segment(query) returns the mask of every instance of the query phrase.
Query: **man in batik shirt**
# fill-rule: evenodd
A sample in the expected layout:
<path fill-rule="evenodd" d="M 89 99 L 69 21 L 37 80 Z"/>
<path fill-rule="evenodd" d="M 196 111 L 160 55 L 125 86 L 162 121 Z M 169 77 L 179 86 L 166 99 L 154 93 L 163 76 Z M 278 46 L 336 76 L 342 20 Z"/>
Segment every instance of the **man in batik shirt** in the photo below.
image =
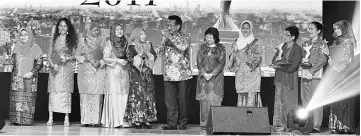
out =
<path fill-rule="evenodd" d="M 187 115 L 189 87 L 190 84 L 188 80 L 192 78 L 191 71 L 189 50 L 190 44 L 190 38 L 184 34 L 181 30 L 182 22 L 181 17 L 174 15 L 168 17 L 168 29 L 162 32 L 163 38 L 162 42 L 164 51 L 163 58 L 163 70 L 165 94 L 165 101 L 167 108 L 167 126 L 162 127 L 163 130 L 172 130 L 177 129 L 177 125 L 179 122 L 179 129 L 184 130 L 188 127 L 186 126 L 188 119 Z"/>

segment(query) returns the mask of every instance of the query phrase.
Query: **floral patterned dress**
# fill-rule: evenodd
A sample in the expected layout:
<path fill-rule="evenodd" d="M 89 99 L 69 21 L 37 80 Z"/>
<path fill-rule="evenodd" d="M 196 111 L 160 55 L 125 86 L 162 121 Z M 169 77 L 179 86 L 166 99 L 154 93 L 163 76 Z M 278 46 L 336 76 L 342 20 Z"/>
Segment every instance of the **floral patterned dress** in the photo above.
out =
<path fill-rule="evenodd" d="M 197 57 L 197 66 L 199 70 L 199 74 L 197 80 L 197 84 L 196 99 L 200 101 L 200 125 L 204 127 L 207 123 L 209 111 L 211 106 L 221 106 L 224 94 L 224 77 L 223 70 L 225 65 L 226 59 L 226 54 L 225 47 L 221 44 L 217 43 L 215 47 L 210 47 L 206 44 L 202 44 L 198 52 Z M 204 76 L 202 76 L 206 73 L 214 75 L 210 80 L 206 80 Z"/>
<path fill-rule="evenodd" d="M 156 53 L 153 48 L 151 42 L 146 42 L 144 43 L 140 43 L 147 55 L 146 59 L 142 60 L 142 63 L 137 68 L 134 63 L 134 59 L 141 59 L 141 54 L 139 54 L 140 51 L 136 49 L 134 44 L 129 46 L 128 53 L 128 57 L 129 63 L 131 67 L 129 71 L 130 75 L 130 88 L 127 106 L 126 111 L 123 119 L 127 122 L 135 124 L 142 123 L 147 123 L 157 121 L 157 113 L 155 99 L 155 84 L 153 76 L 152 69 L 156 57 Z"/>
<path fill-rule="evenodd" d="M 252 42 L 242 49 L 238 50 L 230 55 L 230 63 L 231 65 L 230 70 L 236 72 L 235 82 L 236 84 L 236 90 L 238 94 L 238 101 L 237 106 L 258 107 L 262 107 L 260 95 L 261 77 L 261 71 L 260 66 L 262 59 L 262 51 L 259 39 L 254 39 Z M 232 47 L 237 47 L 236 45 Z M 236 42 L 232 44 L 236 44 Z"/>
<path fill-rule="evenodd" d="M 31 49 L 29 53 L 24 53 L 15 51 L 12 56 L 13 64 L 12 78 L 10 96 L 10 102 L 9 117 L 11 122 L 20 124 L 25 125 L 32 125 L 34 122 L 34 118 L 35 108 L 37 93 L 38 73 L 40 70 L 43 62 L 41 58 L 42 51 L 38 45 L 34 44 Z M 34 66 L 32 70 L 33 75 L 31 79 L 25 82 L 30 82 L 30 84 L 25 84 L 23 75 L 19 75 L 18 71 L 19 71 L 20 67 L 19 63 L 21 58 L 29 58 L 34 59 Z"/>

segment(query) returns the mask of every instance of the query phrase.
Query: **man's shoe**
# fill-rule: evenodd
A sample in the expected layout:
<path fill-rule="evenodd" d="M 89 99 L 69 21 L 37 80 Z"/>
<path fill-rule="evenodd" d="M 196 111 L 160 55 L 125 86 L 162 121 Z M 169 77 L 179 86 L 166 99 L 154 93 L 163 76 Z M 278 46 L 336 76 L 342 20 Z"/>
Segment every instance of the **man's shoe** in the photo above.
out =
<path fill-rule="evenodd" d="M 320 131 L 321 130 L 313 129 L 312 128 L 312 133 L 319 133 Z"/>
<path fill-rule="evenodd" d="M 164 130 L 177 130 L 177 127 L 166 126 L 162 126 L 161 129 Z"/>

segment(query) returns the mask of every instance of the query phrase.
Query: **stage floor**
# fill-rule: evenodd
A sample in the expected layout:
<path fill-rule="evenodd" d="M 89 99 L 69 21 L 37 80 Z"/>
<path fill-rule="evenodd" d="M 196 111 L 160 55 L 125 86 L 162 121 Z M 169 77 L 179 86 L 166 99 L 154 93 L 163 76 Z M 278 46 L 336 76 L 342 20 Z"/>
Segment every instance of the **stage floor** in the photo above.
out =
<path fill-rule="evenodd" d="M 161 130 L 161 126 L 165 124 L 152 124 L 154 129 L 144 129 L 122 128 L 100 128 L 84 127 L 80 127 L 80 122 L 72 122 L 71 127 L 64 127 L 62 122 L 55 122 L 53 126 L 46 126 L 46 122 L 38 122 L 31 126 L 9 126 L 10 122 L 6 122 L 6 126 L 1 130 L 0 135 L 206 135 L 206 131 L 201 129 L 198 125 L 192 124 L 188 125 L 188 130 Z M 331 135 L 330 131 L 324 131 L 319 133 L 311 133 L 311 135 Z M 272 132 L 272 135 L 289 135 L 291 134 L 283 133 Z"/>

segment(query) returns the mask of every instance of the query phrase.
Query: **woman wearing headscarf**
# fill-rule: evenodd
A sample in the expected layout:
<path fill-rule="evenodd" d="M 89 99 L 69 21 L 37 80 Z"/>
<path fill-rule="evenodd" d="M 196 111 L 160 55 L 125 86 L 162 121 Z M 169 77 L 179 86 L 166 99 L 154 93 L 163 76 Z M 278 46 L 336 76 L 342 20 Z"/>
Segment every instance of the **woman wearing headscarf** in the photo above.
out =
<path fill-rule="evenodd" d="M 332 25 L 334 30 L 333 36 L 335 40 L 330 48 L 331 52 L 329 60 L 330 68 L 328 69 L 332 72 L 327 72 L 332 74 L 331 78 L 338 78 L 333 80 L 326 86 L 325 90 L 330 90 L 336 88 L 335 84 L 336 85 L 340 85 L 341 80 L 345 80 L 345 78 L 350 75 L 345 73 L 349 71 L 347 71 L 353 62 L 354 56 L 354 48 L 356 45 L 356 40 L 354 36 L 351 24 L 345 20 L 341 20 Z M 329 121 L 329 127 L 333 133 L 355 133 L 356 128 L 355 121 L 355 109 L 356 101 L 355 96 L 347 99 L 331 104 L 330 108 L 331 106 Z M 352 87 L 348 87 L 346 91 Z"/>
<path fill-rule="evenodd" d="M 156 58 L 156 53 L 153 48 L 152 43 L 146 39 L 146 34 L 143 28 L 136 28 L 132 33 L 130 37 L 128 51 L 128 62 L 130 65 L 130 90 L 129 94 L 127 107 L 126 112 L 124 117 L 125 121 L 133 124 L 137 129 L 143 128 L 151 129 L 150 121 L 151 122 L 157 121 L 157 113 L 155 99 L 155 87 L 152 69 Z"/>
<path fill-rule="evenodd" d="M 205 32 L 205 42 L 200 46 L 200 50 L 198 50 L 197 57 L 197 65 L 199 72 L 197 81 L 197 85 L 196 98 L 200 104 L 200 125 L 204 130 L 208 120 L 208 116 L 211 106 L 220 106 L 223 100 L 224 92 L 224 76 L 223 72 L 226 60 L 226 51 L 224 46 L 218 42 L 220 41 L 219 37 L 219 31 L 213 27 L 209 27 Z"/>
<path fill-rule="evenodd" d="M 61 18 L 58 22 L 55 28 L 55 32 L 53 37 L 52 42 L 49 47 L 48 54 L 48 61 L 51 67 L 49 74 L 48 88 L 49 98 L 49 119 L 46 125 L 53 125 L 53 112 L 64 113 L 65 115 L 64 122 L 64 126 L 66 127 L 70 126 L 69 117 L 69 113 L 71 113 L 71 97 L 74 90 L 74 70 L 73 66 L 75 61 L 75 53 L 77 48 L 78 42 L 78 38 L 75 30 L 70 20 L 66 18 Z"/>
<path fill-rule="evenodd" d="M 104 57 L 102 62 L 104 62 L 106 67 L 106 71 L 107 75 L 105 81 L 106 85 L 106 89 L 104 91 L 104 99 L 102 115 L 101 124 L 102 122 L 103 127 L 127 127 L 128 125 L 123 120 L 127 102 L 130 83 L 129 82 L 129 68 L 127 58 L 127 53 L 126 55 L 128 43 L 123 33 L 123 29 L 121 25 L 117 23 L 111 25 L 110 30 L 110 40 L 108 40 L 105 46 L 103 51 Z"/>
<path fill-rule="evenodd" d="M 10 96 L 10 101 L 9 118 L 11 122 L 11 125 L 32 125 L 34 122 L 35 105 L 36 101 L 37 93 L 38 73 L 42 66 L 42 60 L 41 56 L 43 53 L 40 47 L 36 44 L 33 36 L 31 30 L 27 29 L 20 29 L 20 41 L 16 43 L 12 56 L 13 64 L 12 78 Z"/>
<path fill-rule="evenodd" d="M 241 30 L 238 38 L 232 45 L 233 50 L 230 56 L 229 70 L 236 72 L 235 82 L 236 86 L 236 90 L 238 94 L 238 99 L 237 106 L 252 107 L 262 107 L 260 93 L 261 71 L 260 66 L 262 59 L 262 46 L 259 44 L 261 43 L 259 39 L 254 37 L 252 30 L 253 29 L 252 22 L 248 20 L 246 20 L 241 23 Z"/>
<path fill-rule="evenodd" d="M 80 96 L 81 124 L 85 127 L 90 126 L 94 126 L 100 124 L 102 107 L 103 101 L 103 96 L 105 85 L 105 71 L 104 67 L 100 67 L 101 65 L 100 60 L 101 62 L 102 53 L 105 43 L 105 39 L 100 37 L 99 28 L 95 23 L 89 23 L 86 28 L 87 34 L 81 47 L 77 51 L 76 55 L 78 60 L 81 64 L 79 65 L 78 78 L 78 85 Z"/>

